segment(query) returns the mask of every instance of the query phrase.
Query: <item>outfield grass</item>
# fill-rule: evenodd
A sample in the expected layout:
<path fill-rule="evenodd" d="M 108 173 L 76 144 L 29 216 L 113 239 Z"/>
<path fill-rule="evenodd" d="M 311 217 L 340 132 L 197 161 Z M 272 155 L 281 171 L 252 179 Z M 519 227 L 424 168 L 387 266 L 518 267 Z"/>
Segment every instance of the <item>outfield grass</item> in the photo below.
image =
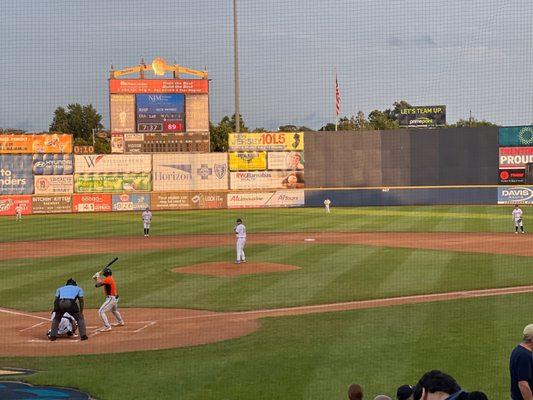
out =
<path fill-rule="evenodd" d="M 85 389 L 98 399 L 342 399 L 349 384 L 355 381 L 363 383 L 370 398 L 381 390 L 392 394 L 397 385 L 414 382 L 426 369 L 440 368 L 452 373 L 467 389 L 484 389 L 495 399 L 508 398 L 507 362 L 509 352 L 520 339 L 521 330 L 530 320 L 530 304 L 533 294 L 517 295 L 315 315 L 264 319 L 260 330 L 246 337 L 205 346 L 160 351 L 92 356 L 37 358 L 0 358 L 0 366 L 35 368 L 41 372 L 23 379 L 40 384 L 54 384 Z M 298 265 L 301 270 L 252 276 L 210 277 L 178 274 L 169 271 L 177 266 L 234 259 L 234 247 L 149 251 L 118 254 L 120 261 L 114 268 L 123 307 L 172 307 L 217 310 L 246 310 L 326 303 L 448 291 L 523 285 L 533 281 L 530 257 L 350 245 L 302 244 L 295 245 L 250 245 L 246 248 L 249 259 Z M 330 216 L 320 209 L 227 210 L 155 213 L 151 234 L 157 235 L 231 232 L 236 217 L 243 217 L 249 232 L 343 231 L 454 232 L 504 232 L 512 230 L 511 207 L 496 206 L 432 207 L 387 207 L 335 208 Z M 32 311 L 49 310 L 55 289 L 73 275 L 86 291 L 87 307 L 95 308 L 101 304 L 101 292 L 93 287 L 90 276 L 115 253 L 64 257 L 0 261 L 0 306 Z M 9 241 L 95 237 L 129 236 L 141 233 L 140 213 L 111 213 L 44 216 L 28 216 L 21 222 L 1 218 L 0 240 Z M 524 207 L 526 231 L 528 227 L 528 215 L 533 208 Z"/>
<path fill-rule="evenodd" d="M 506 232 L 514 229 L 511 217 L 512 206 L 432 206 L 412 207 L 377 207 L 333 208 L 331 214 L 326 215 L 321 208 L 301 208 L 258 210 L 224 210 L 161 212 L 154 212 L 151 234 L 158 235 L 212 233 L 231 233 L 236 218 L 243 218 L 249 232 L 266 232 L 371 231 L 429 232 L 433 231 L 454 232 Z M 116 213 L 80 214 L 67 214 L 47 216 L 37 215 L 25 216 L 23 222 L 17 222 L 11 217 L 0 217 L 0 241 L 12 241 L 75 238 L 124 236 L 142 234 L 142 224 L 140 213 L 125 212 Z M 526 229 L 528 224 L 528 214 L 533 212 L 533 206 L 523 206 Z"/>

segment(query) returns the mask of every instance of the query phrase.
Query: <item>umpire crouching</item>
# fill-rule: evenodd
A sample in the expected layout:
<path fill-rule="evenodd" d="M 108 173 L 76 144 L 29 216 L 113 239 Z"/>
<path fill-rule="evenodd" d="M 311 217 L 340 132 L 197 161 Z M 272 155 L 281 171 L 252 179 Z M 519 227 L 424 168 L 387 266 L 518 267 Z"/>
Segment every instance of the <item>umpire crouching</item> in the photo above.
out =
<path fill-rule="evenodd" d="M 64 313 L 67 312 L 74 317 L 78 324 L 81 340 L 87 340 L 85 323 L 83 315 L 84 301 L 84 293 L 82 288 L 78 287 L 76 281 L 71 278 L 66 282 L 66 285 L 61 287 L 56 290 L 56 294 L 54 302 L 54 308 L 55 316 L 52 322 L 50 337 L 51 342 L 57 340 L 59 324 Z M 76 298 L 79 301 L 79 308 L 76 302 Z"/>

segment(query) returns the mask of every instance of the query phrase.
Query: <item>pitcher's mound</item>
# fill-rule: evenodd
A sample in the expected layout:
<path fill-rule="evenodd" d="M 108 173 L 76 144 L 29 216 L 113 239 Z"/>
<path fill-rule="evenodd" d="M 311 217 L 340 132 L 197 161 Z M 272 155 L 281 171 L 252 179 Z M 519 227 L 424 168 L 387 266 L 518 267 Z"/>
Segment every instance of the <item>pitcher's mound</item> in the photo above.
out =
<path fill-rule="evenodd" d="M 199 264 L 183 267 L 175 268 L 171 271 L 179 273 L 215 276 L 227 276 L 248 275 L 297 270 L 301 267 L 290 265 L 264 262 L 248 261 L 245 263 L 235 264 L 231 262 L 219 262 Z"/>

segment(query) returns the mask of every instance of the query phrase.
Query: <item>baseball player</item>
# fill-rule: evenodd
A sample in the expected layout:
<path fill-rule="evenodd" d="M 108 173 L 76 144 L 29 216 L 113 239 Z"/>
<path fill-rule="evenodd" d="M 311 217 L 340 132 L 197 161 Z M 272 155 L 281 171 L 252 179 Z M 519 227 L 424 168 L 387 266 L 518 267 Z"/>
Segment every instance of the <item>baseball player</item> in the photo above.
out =
<path fill-rule="evenodd" d="M 330 213 L 330 206 L 331 202 L 328 197 L 324 201 L 325 211 L 326 213 Z"/>
<path fill-rule="evenodd" d="M 22 207 L 20 203 L 18 203 L 15 208 L 15 213 L 17 222 L 22 220 Z"/>
<path fill-rule="evenodd" d="M 512 212 L 512 216 L 515 226 L 515 233 L 518 234 L 518 229 L 520 226 L 521 232 L 523 234 L 525 233 L 522 220 L 523 211 L 520 208 L 518 204 L 517 204 Z"/>
<path fill-rule="evenodd" d="M 59 324 L 58 333 L 58 337 L 64 337 L 66 336 L 71 337 L 75 336 L 75 333 L 77 329 L 77 324 L 74 318 L 67 312 L 65 312 Z M 48 330 L 47 335 L 49 339 L 51 336 L 51 330 Z M 52 312 L 51 321 L 55 318 L 55 312 Z"/>
<path fill-rule="evenodd" d="M 54 315 L 52 322 L 49 339 L 54 342 L 58 337 L 59 325 L 64 314 L 67 313 L 75 319 L 79 328 L 79 332 L 82 340 L 87 340 L 85 321 L 83 316 L 84 300 L 84 293 L 82 288 L 78 287 L 76 281 L 71 277 L 67 282 L 65 286 L 61 287 L 56 290 L 56 294 L 54 302 Z M 80 305 L 76 304 L 76 299 Z"/>
<path fill-rule="evenodd" d="M 118 303 L 119 297 L 114 278 L 112 276 L 112 270 L 107 266 L 102 272 L 104 279 L 100 279 L 100 273 L 98 272 L 93 275 L 93 279 L 95 280 L 95 287 L 103 287 L 103 291 L 106 299 L 99 310 L 99 314 L 105 326 L 100 330 L 104 332 L 111 331 L 112 329 L 107 317 L 106 312 L 111 310 L 117 321 L 116 326 L 123 326 L 124 322 L 118 309 Z"/>
<path fill-rule="evenodd" d="M 237 255 L 236 259 L 235 264 L 246 263 L 245 253 L 244 252 L 244 248 L 246 241 L 246 228 L 241 219 L 240 218 L 236 220 L 236 224 L 234 228 L 234 231 L 236 235 L 236 249 Z"/>
<path fill-rule="evenodd" d="M 142 217 L 144 228 L 144 236 L 147 237 L 149 236 L 150 225 L 152 218 L 152 214 L 148 206 L 142 213 Z"/>

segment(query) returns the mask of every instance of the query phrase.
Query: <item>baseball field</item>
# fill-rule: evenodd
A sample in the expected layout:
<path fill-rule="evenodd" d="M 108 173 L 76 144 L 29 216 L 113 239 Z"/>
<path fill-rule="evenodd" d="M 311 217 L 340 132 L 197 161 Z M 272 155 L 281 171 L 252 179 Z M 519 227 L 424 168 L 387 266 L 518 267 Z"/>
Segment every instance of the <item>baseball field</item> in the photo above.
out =
<path fill-rule="evenodd" d="M 35 384 L 78 388 L 99 399 L 343 399 L 350 383 L 361 383 L 369 397 L 379 393 L 393 394 L 398 385 L 415 382 L 426 370 L 441 369 L 453 375 L 467 390 L 483 390 L 493 399 L 508 398 L 508 355 L 521 338 L 522 327 L 533 321 L 530 305 L 533 301 L 533 235 L 515 235 L 510 206 L 427 206 L 423 207 L 387 207 L 334 208 L 328 216 L 321 208 L 155 212 L 150 237 L 143 237 L 140 213 L 116 213 L 27 216 L 20 222 L 7 218 L 0 220 L 0 368 L 27 368 L 37 372 L 20 379 Z M 72 276 L 85 291 L 89 341 L 62 339 L 50 343 L 46 337 L 55 290 Z M 104 299 L 100 289 L 95 288 L 91 276 L 115 256 L 120 260 L 111 267 L 120 293 L 120 307 L 127 325 L 102 333 L 97 311 Z M 235 265 L 233 225 L 239 216 L 247 226 L 246 264 Z M 530 225 L 528 217 L 533 207 L 523 206 L 526 233 Z"/>

